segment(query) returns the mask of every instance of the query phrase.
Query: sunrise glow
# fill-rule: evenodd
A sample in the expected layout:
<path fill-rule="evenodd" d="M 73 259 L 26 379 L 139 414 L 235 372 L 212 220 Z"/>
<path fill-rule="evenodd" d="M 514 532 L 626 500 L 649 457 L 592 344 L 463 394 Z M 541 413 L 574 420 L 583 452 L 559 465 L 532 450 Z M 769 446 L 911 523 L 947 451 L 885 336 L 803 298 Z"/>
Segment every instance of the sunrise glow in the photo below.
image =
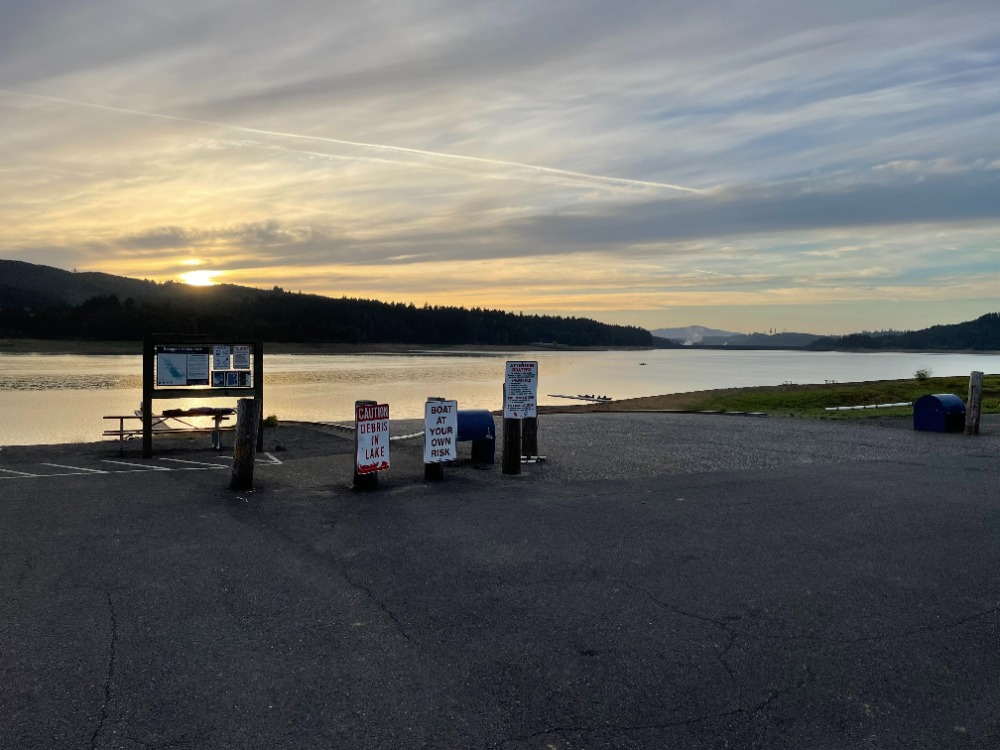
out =
<path fill-rule="evenodd" d="M 346 2 L 245 3 L 234 27 L 231 4 L 208 0 L 163 11 L 158 4 L 92 0 L 85 11 L 6 13 L 0 47 L 0 159 L 5 194 L 0 204 L 0 257 L 202 287 L 224 283 L 424 305 L 459 305 L 586 317 L 653 328 L 697 324 L 731 330 L 802 329 L 823 333 L 912 328 L 966 320 L 995 309 L 1000 293 L 1000 149 L 996 123 L 1000 28 L 993 3 L 906 2 L 829 4 L 768 0 L 765 13 L 755 3 L 664 3 L 528 4 L 387 1 L 345 26 Z"/>
<path fill-rule="evenodd" d="M 199 286 L 203 287 L 216 285 L 214 278 L 218 276 L 221 272 L 204 270 L 193 270 L 179 275 L 183 283 L 192 286 Z"/>

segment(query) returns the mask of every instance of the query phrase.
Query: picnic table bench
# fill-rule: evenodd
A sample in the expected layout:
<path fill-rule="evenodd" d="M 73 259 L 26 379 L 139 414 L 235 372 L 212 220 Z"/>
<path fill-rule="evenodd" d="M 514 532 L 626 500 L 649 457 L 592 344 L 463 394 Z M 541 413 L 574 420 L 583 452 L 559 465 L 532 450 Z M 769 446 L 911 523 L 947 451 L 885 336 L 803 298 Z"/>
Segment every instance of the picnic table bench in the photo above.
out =
<path fill-rule="evenodd" d="M 177 434 L 212 433 L 212 447 L 216 450 L 222 450 L 222 432 L 235 430 L 235 425 L 223 425 L 236 411 L 231 408 L 199 407 L 190 409 L 178 409 L 164 410 L 162 414 L 152 415 L 153 423 L 153 432 L 157 434 Z M 133 437 L 142 436 L 143 432 L 141 410 L 129 415 L 107 415 L 102 418 L 109 420 L 118 420 L 118 429 L 105 429 L 102 436 L 119 438 L 119 455 L 124 455 L 126 441 Z M 194 417 L 210 417 L 213 421 L 213 425 L 202 425 L 194 424 L 186 420 Z M 137 427 L 131 426 L 135 422 L 139 422 Z M 131 425 L 126 426 L 127 420 Z"/>

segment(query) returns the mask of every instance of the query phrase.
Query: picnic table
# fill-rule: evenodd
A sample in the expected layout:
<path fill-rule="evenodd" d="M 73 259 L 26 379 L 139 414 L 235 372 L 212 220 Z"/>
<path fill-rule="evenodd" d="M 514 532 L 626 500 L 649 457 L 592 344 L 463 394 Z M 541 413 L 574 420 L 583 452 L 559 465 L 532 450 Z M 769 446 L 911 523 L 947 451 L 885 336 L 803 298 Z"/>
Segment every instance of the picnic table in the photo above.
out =
<path fill-rule="evenodd" d="M 152 428 L 154 433 L 163 434 L 212 433 L 212 447 L 216 450 L 222 450 L 222 432 L 235 430 L 235 425 L 223 425 L 235 412 L 234 408 L 222 407 L 197 407 L 188 409 L 168 409 L 159 414 L 152 415 Z M 104 429 L 103 436 L 118 438 L 120 455 L 124 455 L 125 443 L 130 438 L 143 435 L 142 417 L 141 408 L 130 415 L 107 415 L 102 418 L 109 420 L 118 420 L 118 429 Z M 212 419 L 212 425 L 193 424 L 190 420 L 199 417 Z M 140 424 L 135 427 L 130 425 L 136 421 Z"/>

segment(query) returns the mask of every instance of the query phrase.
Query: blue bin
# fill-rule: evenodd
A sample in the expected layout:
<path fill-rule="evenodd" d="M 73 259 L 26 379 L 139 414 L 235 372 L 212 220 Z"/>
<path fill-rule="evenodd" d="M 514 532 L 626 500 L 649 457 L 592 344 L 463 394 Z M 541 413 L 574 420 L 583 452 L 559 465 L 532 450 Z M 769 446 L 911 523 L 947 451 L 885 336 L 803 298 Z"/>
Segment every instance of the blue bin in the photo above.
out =
<path fill-rule="evenodd" d="M 953 394 L 935 394 L 922 396 L 914 402 L 913 409 L 914 429 L 921 431 L 944 432 L 964 432 L 965 420 L 965 405 L 961 398 Z"/>
<path fill-rule="evenodd" d="M 458 441 L 472 441 L 472 461 L 476 464 L 491 464 L 495 463 L 496 428 L 493 416 L 488 410 L 465 410 L 459 409 L 457 414 L 458 430 Z"/>

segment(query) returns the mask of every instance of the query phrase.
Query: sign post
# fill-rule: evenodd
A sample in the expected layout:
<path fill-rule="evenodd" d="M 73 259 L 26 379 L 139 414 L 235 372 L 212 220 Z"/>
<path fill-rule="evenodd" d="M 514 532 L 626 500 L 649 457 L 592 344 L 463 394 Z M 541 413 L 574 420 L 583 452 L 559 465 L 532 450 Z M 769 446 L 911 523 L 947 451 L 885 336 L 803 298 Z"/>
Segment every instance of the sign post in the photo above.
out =
<path fill-rule="evenodd" d="M 425 480 L 438 481 L 444 478 L 444 462 L 457 460 L 457 436 L 458 432 L 457 413 L 457 401 L 436 397 L 430 397 L 425 405 L 424 457 Z"/>
<path fill-rule="evenodd" d="M 372 401 L 355 401 L 355 422 L 356 458 L 353 485 L 358 489 L 378 489 L 378 472 L 389 468 L 389 406 Z"/>
<path fill-rule="evenodd" d="M 504 442 L 502 466 L 502 474 L 519 474 L 521 469 L 522 441 L 522 419 L 537 418 L 538 361 L 507 361 L 504 389 Z"/>

